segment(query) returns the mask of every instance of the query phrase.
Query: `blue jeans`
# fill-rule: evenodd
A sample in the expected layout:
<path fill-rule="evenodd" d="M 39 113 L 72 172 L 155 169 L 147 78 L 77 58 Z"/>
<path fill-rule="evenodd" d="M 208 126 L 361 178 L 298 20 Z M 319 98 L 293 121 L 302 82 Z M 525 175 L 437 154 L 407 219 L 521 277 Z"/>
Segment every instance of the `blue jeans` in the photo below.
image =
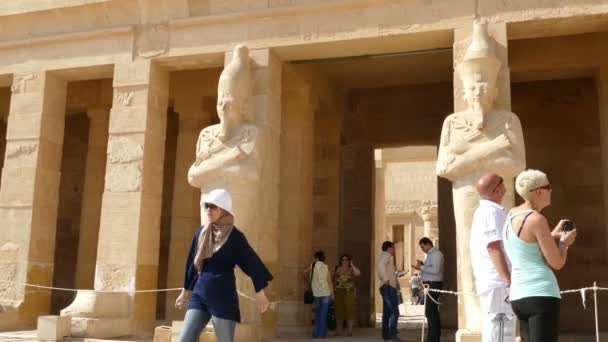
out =
<path fill-rule="evenodd" d="M 382 337 L 384 341 L 389 340 L 397 336 L 397 326 L 399 314 L 398 302 L 397 289 L 389 285 L 382 285 L 380 288 L 380 294 L 382 295 L 383 303 L 382 330 Z"/>
<path fill-rule="evenodd" d="M 315 312 L 313 338 L 325 338 L 327 335 L 327 318 L 331 299 L 330 295 L 325 297 L 314 297 L 313 306 L 314 304 Z"/>
<path fill-rule="evenodd" d="M 207 311 L 196 309 L 188 309 L 185 316 L 183 329 L 180 338 L 180 342 L 198 342 L 200 335 L 210 320 L 212 320 L 214 327 L 216 337 L 217 335 L 218 342 L 233 342 L 234 340 L 236 322 L 231 320 L 224 319 L 213 316 Z"/>

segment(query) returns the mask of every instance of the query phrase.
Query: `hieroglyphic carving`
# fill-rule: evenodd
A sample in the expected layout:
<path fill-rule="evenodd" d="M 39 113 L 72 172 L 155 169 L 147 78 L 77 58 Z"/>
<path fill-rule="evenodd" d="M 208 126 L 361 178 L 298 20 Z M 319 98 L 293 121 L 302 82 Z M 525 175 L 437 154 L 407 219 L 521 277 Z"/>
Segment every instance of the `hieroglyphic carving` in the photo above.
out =
<path fill-rule="evenodd" d="M 143 145 L 135 142 L 125 137 L 112 137 L 109 143 L 109 161 L 114 164 L 122 164 L 142 160 L 144 153 Z"/>
<path fill-rule="evenodd" d="M 105 179 L 105 191 L 110 192 L 137 192 L 141 190 L 142 182 L 142 175 L 141 166 L 137 163 L 132 163 L 128 164 L 124 164 L 112 165 L 108 167 L 108 172 Z"/>
<path fill-rule="evenodd" d="M 6 159 L 18 158 L 31 155 L 38 150 L 38 143 L 34 143 L 29 145 L 25 144 L 14 145 L 10 144 L 6 147 L 6 151 L 5 155 Z"/>
<path fill-rule="evenodd" d="M 28 81 L 34 80 L 37 77 L 33 74 L 25 74 L 23 75 L 18 75 L 14 77 L 13 83 L 11 86 L 11 90 L 13 94 L 22 93 L 26 91 Z"/>
<path fill-rule="evenodd" d="M 141 190 L 142 182 L 142 176 L 141 163 L 144 153 L 143 145 L 125 137 L 111 137 L 108 148 L 109 154 L 108 159 L 109 163 L 105 183 L 106 191 L 113 192 L 136 192 Z"/>
<path fill-rule="evenodd" d="M 420 206 L 422 202 L 417 200 L 404 201 L 393 200 L 389 201 L 386 201 L 385 206 L 385 214 L 390 215 L 398 214 L 403 215 L 413 215 L 417 213 L 417 210 Z"/>
<path fill-rule="evenodd" d="M 123 106 L 130 106 L 132 103 L 134 95 L 134 91 L 121 91 L 117 89 L 115 89 L 114 96 L 114 102 L 115 104 L 119 104 Z"/>
<path fill-rule="evenodd" d="M 169 48 L 169 29 L 167 23 L 158 23 L 154 24 L 144 24 L 137 27 L 135 31 L 135 38 L 134 42 L 135 44 L 134 50 L 137 51 L 137 55 L 144 58 L 153 58 L 165 54 Z"/>

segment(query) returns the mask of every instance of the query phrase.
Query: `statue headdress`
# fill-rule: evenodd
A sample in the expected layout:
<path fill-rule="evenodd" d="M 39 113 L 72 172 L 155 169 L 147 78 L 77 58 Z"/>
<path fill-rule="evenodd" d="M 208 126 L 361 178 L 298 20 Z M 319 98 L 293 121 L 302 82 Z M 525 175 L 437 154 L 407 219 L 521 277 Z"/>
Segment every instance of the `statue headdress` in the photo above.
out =
<path fill-rule="evenodd" d="M 489 36 L 487 30 L 487 23 L 479 22 L 474 23 L 472 41 L 466 52 L 462 62 L 458 65 L 457 70 L 464 85 L 470 82 L 474 82 L 478 80 L 476 75 L 481 75 L 486 82 L 495 84 L 496 82 L 501 65 L 500 61 L 495 54 L 493 41 Z"/>
<path fill-rule="evenodd" d="M 242 45 L 236 45 L 233 50 L 232 59 L 225 67 L 220 76 L 218 84 L 218 94 L 223 92 L 233 98 L 236 102 L 240 102 L 242 111 L 241 115 L 245 117 L 248 110 L 247 106 L 251 93 L 251 87 L 249 61 L 249 52 L 248 48 Z"/>

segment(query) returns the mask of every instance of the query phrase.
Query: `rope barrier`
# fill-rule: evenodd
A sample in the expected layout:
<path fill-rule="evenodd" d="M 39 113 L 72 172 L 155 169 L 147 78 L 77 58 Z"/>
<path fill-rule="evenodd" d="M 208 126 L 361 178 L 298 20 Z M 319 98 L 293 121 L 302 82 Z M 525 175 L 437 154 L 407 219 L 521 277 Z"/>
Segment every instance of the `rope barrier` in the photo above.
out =
<path fill-rule="evenodd" d="M 596 342 L 599 342 L 599 319 L 598 312 L 597 291 L 608 291 L 608 287 L 598 287 L 596 282 L 594 282 L 592 287 L 586 287 L 575 289 L 562 290 L 559 294 L 565 294 L 580 293 L 581 295 L 583 308 L 586 309 L 586 291 L 594 291 L 594 306 L 595 324 Z M 423 305 L 426 313 L 427 296 L 431 300 L 438 305 L 442 304 L 430 295 L 431 292 L 438 293 L 448 294 L 456 296 L 477 296 L 477 294 L 469 293 L 460 293 L 457 291 L 444 290 L 436 289 L 431 289 L 428 284 L 424 284 L 424 296 Z M 421 341 L 424 341 L 425 322 L 423 320 L 422 328 Z"/>
<path fill-rule="evenodd" d="M 6 280 L 0 280 L 0 283 L 6 283 L 28 287 L 35 288 L 51 290 L 62 291 L 74 292 L 81 291 L 90 291 L 100 293 L 115 293 L 119 292 L 138 293 L 163 292 L 181 291 L 183 288 L 176 288 L 156 289 L 140 290 L 128 291 L 106 290 L 81 289 L 65 288 L 60 287 L 46 286 L 12 281 Z"/>
<path fill-rule="evenodd" d="M 5 283 L 22 286 L 40 289 L 73 292 L 83 291 L 87 291 L 99 293 L 117 293 L 126 292 L 131 294 L 142 293 L 150 293 L 182 291 L 182 288 L 175 288 L 155 289 L 139 290 L 129 291 L 107 290 L 80 289 L 64 288 L 60 287 L 46 286 L 13 281 L 5 280 L 0 280 L 0 283 Z M 256 301 L 256 299 L 238 290 L 237 289 L 237 294 L 249 300 Z M 269 303 L 269 307 L 275 308 L 276 305 L 282 301 L 274 301 Z"/>
<path fill-rule="evenodd" d="M 595 283 L 594 281 L 594 302 L 595 318 L 596 338 L 596 342 L 599 342 L 599 325 L 598 320 L 597 293 L 598 290 L 596 281 Z"/>
<path fill-rule="evenodd" d="M 0 280 L 0 283 L 18 285 L 28 287 L 48 290 L 65 291 L 73 292 L 82 291 L 92 291 L 98 293 L 114 293 L 118 292 L 139 293 L 172 292 L 175 291 L 181 291 L 183 288 L 176 288 L 154 289 L 127 291 L 105 290 L 77 289 L 48 286 L 18 282 L 6 280 Z M 586 292 L 590 290 L 594 292 L 595 330 L 596 330 L 596 342 L 599 342 L 599 321 L 597 303 L 597 291 L 608 291 L 608 287 L 598 287 L 595 281 L 592 287 L 585 287 L 577 289 L 561 290 L 560 294 L 580 293 L 582 298 L 582 303 L 585 310 L 586 308 Z M 465 293 L 460 293 L 456 291 L 435 289 L 431 289 L 426 283 L 424 286 L 424 296 L 423 305 L 426 311 L 427 297 L 439 306 L 441 303 L 430 295 L 431 292 L 438 293 L 448 294 L 456 296 L 467 295 L 472 296 L 477 294 Z M 256 299 L 251 297 L 240 291 L 237 291 L 239 295 L 250 300 L 255 301 Z M 273 307 L 281 301 L 269 302 L 269 307 Z M 425 324 L 423 321 L 422 328 L 422 342 L 424 339 L 424 334 Z"/>
<path fill-rule="evenodd" d="M 426 314 L 426 299 L 429 291 L 429 285 L 427 284 L 423 284 L 423 288 L 424 288 L 423 292 L 424 296 L 423 303 L 423 307 L 425 310 L 425 316 Z M 421 342 L 424 342 L 424 331 L 426 319 L 425 321 L 424 319 L 422 325 Z"/>

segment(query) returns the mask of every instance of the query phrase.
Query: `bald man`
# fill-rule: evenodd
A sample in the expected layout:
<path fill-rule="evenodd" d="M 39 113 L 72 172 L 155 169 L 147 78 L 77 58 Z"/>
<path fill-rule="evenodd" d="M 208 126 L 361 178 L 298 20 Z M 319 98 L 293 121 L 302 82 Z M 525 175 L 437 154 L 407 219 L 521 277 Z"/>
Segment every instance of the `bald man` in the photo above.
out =
<path fill-rule="evenodd" d="M 480 177 L 475 186 L 481 198 L 479 205 L 474 214 L 472 224 L 470 245 L 472 262 L 476 288 L 480 300 L 483 318 L 482 342 L 512 342 L 514 338 L 515 318 L 508 300 L 508 292 L 511 281 L 509 264 L 503 248 L 502 239 L 503 228 L 506 215 L 505 209 L 501 204 L 506 191 L 502 177 L 494 173 L 489 173 Z"/>

